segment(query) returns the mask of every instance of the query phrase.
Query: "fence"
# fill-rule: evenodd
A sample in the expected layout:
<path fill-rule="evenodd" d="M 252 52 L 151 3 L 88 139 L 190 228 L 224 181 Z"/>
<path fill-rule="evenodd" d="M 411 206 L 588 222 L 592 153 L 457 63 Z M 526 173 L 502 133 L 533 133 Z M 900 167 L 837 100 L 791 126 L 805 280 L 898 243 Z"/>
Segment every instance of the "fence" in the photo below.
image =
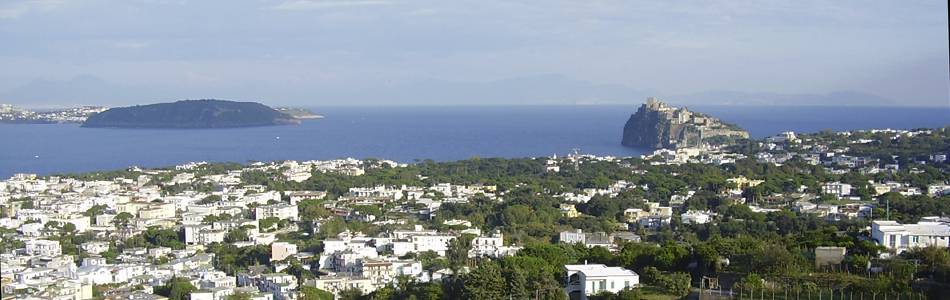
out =
<path fill-rule="evenodd" d="M 891 294 L 847 291 L 843 289 L 839 290 L 818 290 L 814 291 L 766 289 L 754 289 L 752 290 L 704 290 L 700 292 L 699 300 L 929 300 L 927 296 L 921 293 L 899 294 Z M 941 299 L 950 299 L 950 295 L 944 295 L 948 297 Z"/>

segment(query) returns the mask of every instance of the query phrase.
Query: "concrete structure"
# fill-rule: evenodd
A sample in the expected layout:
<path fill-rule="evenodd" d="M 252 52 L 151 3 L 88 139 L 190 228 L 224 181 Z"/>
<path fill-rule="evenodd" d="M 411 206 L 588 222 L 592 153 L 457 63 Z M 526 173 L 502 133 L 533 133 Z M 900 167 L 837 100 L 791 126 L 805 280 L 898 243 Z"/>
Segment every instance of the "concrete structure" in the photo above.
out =
<path fill-rule="evenodd" d="M 836 265 L 840 263 L 844 260 L 847 249 L 844 247 L 816 247 L 815 252 L 815 260 L 816 266 L 820 267 L 826 265 Z"/>

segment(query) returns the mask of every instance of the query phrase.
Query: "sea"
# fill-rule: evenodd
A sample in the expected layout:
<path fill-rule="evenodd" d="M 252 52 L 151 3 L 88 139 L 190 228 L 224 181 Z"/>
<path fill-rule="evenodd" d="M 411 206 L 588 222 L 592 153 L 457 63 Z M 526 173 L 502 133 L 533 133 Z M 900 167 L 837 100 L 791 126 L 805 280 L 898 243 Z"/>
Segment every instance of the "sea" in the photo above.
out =
<path fill-rule="evenodd" d="M 191 162 L 234 162 L 245 164 L 256 161 L 296 160 L 300 161 L 348 158 L 376 158 L 411 164 L 430 159 L 437 161 L 454 161 L 476 157 L 486 158 L 497 157 L 510 158 L 560 156 L 575 153 L 624 157 L 644 155 L 655 149 L 625 147 L 620 145 L 624 124 L 638 106 L 616 105 L 580 105 L 576 106 L 457 106 L 401 107 L 309 107 L 325 118 L 303 120 L 301 125 L 207 129 L 139 129 L 83 128 L 76 124 L 20 125 L 0 125 L 0 179 L 19 173 L 46 175 L 118 170 L 133 166 L 152 168 L 179 165 Z M 701 112 L 738 125 L 749 131 L 752 138 L 762 138 L 783 132 L 814 133 L 827 129 L 838 131 L 873 129 L 903 129 L 950 127 L 950 107 L 871 107 L 691 106 L 689 110 Z"/>

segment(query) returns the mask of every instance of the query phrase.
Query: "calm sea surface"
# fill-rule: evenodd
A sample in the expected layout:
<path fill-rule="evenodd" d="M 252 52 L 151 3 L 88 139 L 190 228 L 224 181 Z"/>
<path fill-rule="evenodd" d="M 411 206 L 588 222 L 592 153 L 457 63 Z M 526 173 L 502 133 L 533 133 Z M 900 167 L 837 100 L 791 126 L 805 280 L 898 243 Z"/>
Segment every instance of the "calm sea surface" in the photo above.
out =
<path fill-rule="evenodd" d="M 46 125 L 0 125 L 0 179 L 16 173 L 73 173 L 122 169 L 133 165 L 147 168 L 176 165 L 194 161 L 231 161 L 245 164 L 249 160 L 265 161 L 282 160 L 323 160 L 351 157 L 361 159 L 371 157 L 413 163 L 417 160 L 456 161 L 474 156 L 515 158 L 566 155 L 576 148 L 585 154 L 624 156 L 637 156 L 653 150 L 622 147 L 620 143 L 624 124 L 637 106 L 508 106 L 502 107 L 318 107 L 310 109 L 326 118 L 306 120 L 300 125 L 221 129 L 126 129 L 80 128 L 78 124 Z M 702 112 L 746 128 L 755 139 L 787 131 L 814 133 L 826 128 L 835 130 L 932 128 L 950 126 L 950 108 L 836 107 L 764 107 L 692 106 L 691 110 Z"/>

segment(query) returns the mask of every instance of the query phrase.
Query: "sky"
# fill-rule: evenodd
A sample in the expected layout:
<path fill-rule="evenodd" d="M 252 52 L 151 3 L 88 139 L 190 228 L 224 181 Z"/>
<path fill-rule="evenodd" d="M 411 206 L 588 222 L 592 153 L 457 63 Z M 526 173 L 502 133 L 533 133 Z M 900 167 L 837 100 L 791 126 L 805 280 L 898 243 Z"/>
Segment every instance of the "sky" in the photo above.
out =
<path fill-rule="evenodd" d="M 264 98 L 283 104 L 344 105 L 348 98 L 338 95 L 369 90 L 385 93 L 388 87 L 427 87 L 418 83 L 465 84 L 554 75 L 595 85 L 654 91 L 662 95 L 679 95 L 712 91 L 735 91 L 751 93 L 824 94 L 840 91 L 855 91 L 882 97 L 907 106 L 950 106 L 950 49 L 947 1 L 869 1 L 865 0 L 685 1 L 652 0 L 634 1 L 445 1 L 357 0 L 353 1 L 269 0 L 223 1 L 93 0 L 0 0 L 0 93 L 12 91 L 36 81 L 65 81 L 88 74 L 114 86 L 145 91 L 162 91 L 162 97 L 199 98 L 234 98 L 251 102 Z M 367 95 L 370 103 L 386 104 L 384 94 Z"/>

